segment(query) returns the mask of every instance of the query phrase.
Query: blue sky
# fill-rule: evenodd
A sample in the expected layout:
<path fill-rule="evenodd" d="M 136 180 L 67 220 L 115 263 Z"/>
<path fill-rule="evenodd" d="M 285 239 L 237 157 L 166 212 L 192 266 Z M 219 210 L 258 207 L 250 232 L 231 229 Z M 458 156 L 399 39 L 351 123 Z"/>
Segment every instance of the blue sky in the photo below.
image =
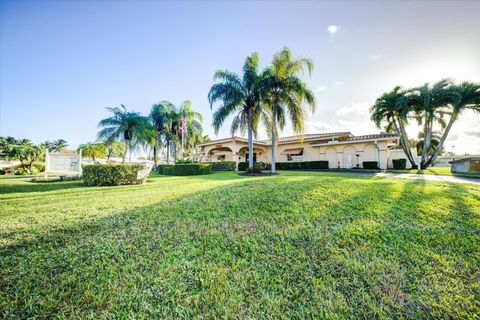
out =
<path fill-rule="evenodd" d="M 312 58 L 315 66 L 312 76 L 304 78 L 316 92 L 318 103 L 316 113 L 308 117 L 308 132 L 348 130 L 356 134 L 379 132 L 368 119 L 368 107 L 378 95 L 398 85 L 413 86 L 447 77 L 463 80 L 480 81 L 480 2 L 382 2 L 378 1 L 298 2 L 135 2 L 122 1 L 50 2 L 2 1 L 0 5 L 0 134 L 29 138 L 35 142 L 64 138 L 73 146 L 95 140 L 98 121 L 108 115 L 104 107 L 125 104 L 128 109 L 146 114 L 154 102 L 167 99 L 177 105 L 187 98 L 205 117 L 204 130 L 215 139 L 211 124 L 211 112 L 207 97 L 214 71 L 220 68 L 240 72 L 245 57 L 255 51 L 259 52 L 262 65 L 269 64 L 274 53 L 287 45 L 295 55 Z M 446 144 L 448 152 L 454 144 L 456 152 L 480 153 L 480 118 L 466 113 L 455 126 Z M 218 137 L 229 135 L 229 127 L 225 125 Z M 288 127 L 283 134 L 291 134 Z"/>

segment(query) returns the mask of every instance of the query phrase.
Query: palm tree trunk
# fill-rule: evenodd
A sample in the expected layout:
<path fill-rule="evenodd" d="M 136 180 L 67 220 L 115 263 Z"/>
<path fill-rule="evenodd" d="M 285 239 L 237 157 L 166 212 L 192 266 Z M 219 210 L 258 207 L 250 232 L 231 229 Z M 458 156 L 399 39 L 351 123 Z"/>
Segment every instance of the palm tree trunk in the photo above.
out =
<path fill-rule="evenodd" d="M 169 164 L 170 152 L 170 142 L 171 141 L 167 140 L 166 152 L 166 156 L 167 164 Z"/>
<path fill-rule="evenodd" d="M 430 157 L 426 163 L 426 167 L 430 166 L 436 159 L 441 151 L 441 150 L 446 139 L 453 124 L 456 120 L 458 116 L 458 114 L 457 113 L 453 113 L 450 118 L 449 122 L 434 152 L 431 157 Z"/>
<path fill-rule="evenodd" d="M 423 147 L 421 165 L 421 170 L 426 169 L 426 164 L 428 157 L 428 152 L 430 148 L 432 133 L 432 128 L 433 128 L 432 124 L 433 118 L 432 120 L 430 117 L 426 119 L 426 121 L 424 129 L 424 143 Z"/>
<path fill-rule="evenodd" d="M 400 138 L 400 142 L 403 150 L 406 155 L 412 166 L 412 168 L 417 167 L 417 165 L 414 160 L 409 147 L 408 141 L 408 137 L 404 126 L 400 119 L 399 121 L 398 119 L 398 126 L 396 121 L 394 118 L 394 122 L 393 120 L 395 130 L 399 136 Z"/>
<path fill-rule="evenodd" d="M 247 119 L 248 123 L 248 144 L 249 160 L 248 158 L 249 163 L 249 167 L 252 171 L 253 167 L 253 138 L 252 119 L 252 112 L 249 108 Z"/>
<path fill-rule="evenodd" d="M 275 157 L 276 147 L 275 129 L 275 125 L 273 120 L 272 127 L 272 139 L 271 143 L 272 147 L 271 166 L 271 173 L 274 174 L 276 173 L 276 164 L 275 166 L 276 161 Z"/>
<path fill-rule="evenodd" d="M 156 171 L 157 161 L 157 148 L 158 142 L 157 138 L 155 138 L 153 150 L 153 154 L 154 160 L 153 170 Z"/>
<path fill-rule="evenodd" d="M 128 150 L 128 147 L 129 143 L 127 139 L 125 142 L 125 149 L 124 151 L 122 163 L 125 163 Z"/>

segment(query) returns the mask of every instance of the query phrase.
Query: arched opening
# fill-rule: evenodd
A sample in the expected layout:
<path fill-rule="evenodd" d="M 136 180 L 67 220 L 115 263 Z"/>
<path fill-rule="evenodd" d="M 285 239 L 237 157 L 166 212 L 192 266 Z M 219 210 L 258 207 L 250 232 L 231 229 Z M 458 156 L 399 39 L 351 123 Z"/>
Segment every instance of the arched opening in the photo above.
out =
<path fill-rule="evenodd" d="M 228 147 L 218 147 L 210 149 L 207 155 L 207 161 L 213 162 L 226 161 L 232 161 L 233 159 L 233 151 Z"/>
<path fill-rule="evenodd" d="M 377 147 L 373 144 L 369 144 L 365 146 L 363 150 L 363 161 L 378 161 L 378 152 Z"/>
<path fill-rule="evenodd" d="M 338 168 L 338 157 L 336 149 L 332 147 L 330 147 L 326 149 L 325 153 L 326 159 L 328 162 L 328 167 L 331 169 Z"/>
<path fill-rule="evenodd" d="M 266 162 L 266 151 L 262 148 L 254 147 L 253 150 L 253 161 L 256 162 Z M 239 159 L 242 163 L 244 161 L 247 162 L 248 160 L 248 147 L 241 147 L 239 151 Z"/>
<path fill-rule="evenodd" d="M 349 169 L 354 168 L 352 167 L 356 166 L 356 150 L 355 148 L 351 146 L 348 146 L 344 148 L 343 153 L 343 167 Z"/>

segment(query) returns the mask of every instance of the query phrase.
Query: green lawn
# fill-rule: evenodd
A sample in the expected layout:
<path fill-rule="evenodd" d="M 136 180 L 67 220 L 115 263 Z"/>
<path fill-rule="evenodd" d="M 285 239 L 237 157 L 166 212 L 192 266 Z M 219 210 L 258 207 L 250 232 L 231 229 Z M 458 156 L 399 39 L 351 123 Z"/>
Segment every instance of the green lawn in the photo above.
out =
<path fill-rule="evenodd" d="M 404 179 L 390 179 L 329 173 L 288 172 L 274 177 L 241 177 L 233 173 L 218 173 L 206 176 L 190 177 L 152 176 L 145 185 L 113 187 L 83 187 L 79 181 L 40 184 L 13 179 L 0 179 L 0 318 L 204 318 L 251 318 L 476 318 L 480 312 L 480 186 L 471 184 L 453 184 Z"/>

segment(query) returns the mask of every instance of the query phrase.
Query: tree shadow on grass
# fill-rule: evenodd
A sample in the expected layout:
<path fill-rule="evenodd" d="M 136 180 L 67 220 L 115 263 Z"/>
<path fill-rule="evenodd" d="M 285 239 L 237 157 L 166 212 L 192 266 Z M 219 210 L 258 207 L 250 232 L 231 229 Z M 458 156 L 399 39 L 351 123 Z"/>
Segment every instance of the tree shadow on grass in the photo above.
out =
<path fill-rule="evenodd" d="M 436 294 L 428 291 L 418 293 L 417 279 L 409 275 L 428 266 L 428 259 L 410 257 L 409 248 L 416 249 L 413 255 L 425 255 L 421 249 L 428 249 L 432 243 L 419 243 L 421 228 L 417 223 L 425 192 L 425 181 L 404 181 L 349 179 L 319 179 L 314 175 L 296 179 L 256 178 L 249 180 L 239 180 L 240 184 L 216 187 L 194 194 L 184 195 L 132 210 L 63 228 L 48 229 L 29 240 L 20 240 L 0 251 L 0 307 L 6 317 L 53 317 L 60 314 L 66 317 L 130 317 L 134 315 L 153 318 L 227 318 L 336 317 L 340 318 L 403 317 L 432 317 L 429 301 L 419 304 L 411 304 Z M 351 187 L 341 185 L 351 181 Z"/>
<path fill-rule="evenodd" d="M 0 194 L 19 193 L 44 192 L 60 190 L 64 189 L 81 188 L 85 186 L 81 180 L 74 181 L 56 182 L 40 183 L 36 183 L 28 181 L 12 181 L 12 183 L 8 183 L 4 179 L 0 185 Z"/>

